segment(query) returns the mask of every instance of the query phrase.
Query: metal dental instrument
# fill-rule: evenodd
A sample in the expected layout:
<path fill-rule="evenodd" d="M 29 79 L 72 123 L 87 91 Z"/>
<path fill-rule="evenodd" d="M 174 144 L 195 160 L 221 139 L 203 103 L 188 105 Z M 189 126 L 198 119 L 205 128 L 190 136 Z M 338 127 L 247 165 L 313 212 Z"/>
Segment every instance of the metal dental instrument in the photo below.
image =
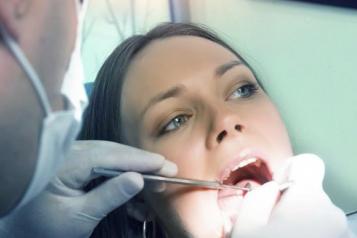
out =
<path fill-rule="evenodd" d="M 255 188 L 249 187 L 243 187 L 232 185 L 226 185 L 221 183 L 217 181 L 210 181 L 190 179 L 181 178 L 173 177 L 167 177 L 156 175 L 142 174 L 144 180 L 153 181 L 185 185 L 198 187 L 218 190 L 227 189 L 234 189 L 248 192 L 253 190 Z M 100 168 L 93 168 L 92 171 L 95 174 L 107 177 L 113 177 L 118 176 L 124 172 L 120 171 Z M 280 191 L 283 191 L 287 189 L 291 184 L 291 182 L 287 182 L 280 185 Z"/>
<path fill-rule="evenodd" d="M 230 185 L 226 185 L 222 184 L 217 181 L 210 181 L 198 180 L 181 178 L 173 177 L 167 177 L 156 175 L 142 174 L 144 180 L 161 182 L 177 184 L 186 185 L 219 190 L 222 189 L 235 189 L 245 191 L 251 191 L 251 188 L 248 188 Z M 112 177 L 117 176 L 125 172 L 120 171 L 98 168 L 94 168 L 93 167 L 92 172 L 96 174 L 108 177 Z"/>

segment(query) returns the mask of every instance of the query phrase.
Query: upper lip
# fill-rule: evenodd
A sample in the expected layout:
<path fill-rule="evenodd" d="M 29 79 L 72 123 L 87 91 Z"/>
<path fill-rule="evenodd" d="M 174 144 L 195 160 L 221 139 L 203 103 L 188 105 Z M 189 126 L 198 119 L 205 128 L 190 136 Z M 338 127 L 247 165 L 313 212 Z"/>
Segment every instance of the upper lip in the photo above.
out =
<path fill-rule="evenodd" d="M 231 172 L 243 166 L 247 163 L 248 163 L 252 162 L 250 160 L 251 158 L 255 158 L 259 159 L 264 162 L 267 166 L 270 174 L 271 176 L 271 174 L 267 161 L 267 155 L 258 149 L 248 148 L 247 149 L 241 150 L 238 155 L 238 156 L 228 162 L 220 171 L 218 179 L 221 183 L 231 174 Z"/>

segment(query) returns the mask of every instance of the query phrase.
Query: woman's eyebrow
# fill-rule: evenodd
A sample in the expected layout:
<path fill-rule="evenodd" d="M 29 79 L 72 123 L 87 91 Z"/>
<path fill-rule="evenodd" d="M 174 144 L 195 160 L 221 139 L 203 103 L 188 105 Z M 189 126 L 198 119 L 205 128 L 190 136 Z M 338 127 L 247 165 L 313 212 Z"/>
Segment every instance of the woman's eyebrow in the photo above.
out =
<path fill-rule="evenodd" d="M 232 60 L 234 61 L 231 61 L 222 65 L 218 66 L 215 71 L 215 73 L 216 77 L 220 77 L 224 75 L 225 73 L 231 69 L 236 66 L 242 65 L 246 65 L 242 62 L 237 60 Z"/>
<path fill-rule="evenodd" d="M 162 92 L 150 99 L 140 114 L 141 117 L 146 113 L 148 109 L 159 102 L 169 98 L 176 97 L 180 96 L 185 90 L 185 87 L 182 85 L 178 85 L 171 88 L 166 91 Z M 242 62 L 237 60 L 234 60 L 227 63 L 221 65 L 217 67 L 215 71 L 215 76 L 220 77 L 235 66 L 244 65 L 246 65 Z"/>
<path fill-rule="evenodd" d="M 180 96 L 185 91 L 185 87 L 182 85 L 177 85 L 167 90 L 162 92 L 150 99 L 140 114 L 141 116 L 141 117 L 145 114 L 148 109 L 159 102 L 169 98 L 176 97 Z"/>

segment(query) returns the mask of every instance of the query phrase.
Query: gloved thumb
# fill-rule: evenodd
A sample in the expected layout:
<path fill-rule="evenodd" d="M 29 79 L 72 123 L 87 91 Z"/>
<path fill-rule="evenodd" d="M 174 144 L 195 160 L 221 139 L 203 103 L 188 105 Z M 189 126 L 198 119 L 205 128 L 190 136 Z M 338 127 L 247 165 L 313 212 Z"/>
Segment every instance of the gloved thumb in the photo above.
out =
<path fill-rule="evenodd" d="M 119 176 L 111 179 L 105 182 L 92 190 L 85 195 L 82 199 L 84 209 L 83 210 L 87 217 L 89 217 L 95 220 L 99 221 L 109 213 L 118 207 L 124 204 L 144 188 L 144 181 L 142 177 L 139 173 L 131 172 L 126 172 Z"/>
<path fill-rule="evenodd" d="M 273 219 L 286 221 L 286 224 L 294 224 L 305 218 L 311 211 L 312 214 L 314 209 L 319 208 L 327 204 L 330 204 L 329 199 L 323 190 L 322 184 L 325 170 L 323 162 L 318 156 L 311 154 L 303 154 L 289 158 L 285 168 L 286 177 L 284 181 L 291 181 L 292 183 L 288 189 L 283 193 L 279 202 L 275 208 L 274 213 L 271 218 Z M 315 216 L 310 215 L 309 219 L 313 220 Z M 325 210 L 329 212 L 329 209 Z"/>
<path fill-rule="evenodd" d="M 317 156 L 313 154 L 300 154 L 302 155 L 295 156 L 289 159 L 284 167 L 279 171 L 278 175 L 274 176 L 274 180 L 282 183 L 288 181 L 292 181 L 293 183 L 297 183 L 301 185 L 306 185 L 310 188 L 322 187 L 322 184 L 325 172 L 325 168 L 322 159 Z"/>
<path fill-rule="evenodd" d="M 257 232 L 257 230 L 265 226 L 268 222 L 272 211 L 275 205 L 280 194 L 279 185 L 275 182 L 271 181 L 259 187 L 248 193 L 244 198 L 240 212 L 237 220 L 232 232 L 232 238 L 245 237 L 249 237 L 248 234 Z"/>

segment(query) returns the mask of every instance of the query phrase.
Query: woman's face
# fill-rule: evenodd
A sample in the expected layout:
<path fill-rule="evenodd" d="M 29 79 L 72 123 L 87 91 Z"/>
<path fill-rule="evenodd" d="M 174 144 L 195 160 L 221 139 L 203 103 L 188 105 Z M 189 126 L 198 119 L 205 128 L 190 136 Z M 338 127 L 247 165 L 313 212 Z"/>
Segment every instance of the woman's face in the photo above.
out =
<path fill-rule="evenodd" d="M 226 184 L 235 184 L 246 187 L 249 182 L 253 187 L 270 179 L 286 158 L 292 156 L 291 146 L 286 130 L 277 110 L 269 98 L 259 86 L 251 70 L 231 52 L 220 45 L 202 38 L 190 36 L 177 36 L 152 42 L 143 51 L 139 53 L 131 65 L 125 80 L 121 97 L 121 108 L 123 136 L 128 144 L 161 154 L 178 165 L 178 176 L 182 177 L 213 181 L 217 180 Z M 186 230 L 195 237 L 221 237 L 228 230 L 239 214 L 239 209 L 243 194 L 236 191 L 202 189 L 169 184 L 163 195 L 182 222 Z M 155 198 L 152 205 L 159 216 L 165 208 L 163 204 L 155 204 Z"/>

